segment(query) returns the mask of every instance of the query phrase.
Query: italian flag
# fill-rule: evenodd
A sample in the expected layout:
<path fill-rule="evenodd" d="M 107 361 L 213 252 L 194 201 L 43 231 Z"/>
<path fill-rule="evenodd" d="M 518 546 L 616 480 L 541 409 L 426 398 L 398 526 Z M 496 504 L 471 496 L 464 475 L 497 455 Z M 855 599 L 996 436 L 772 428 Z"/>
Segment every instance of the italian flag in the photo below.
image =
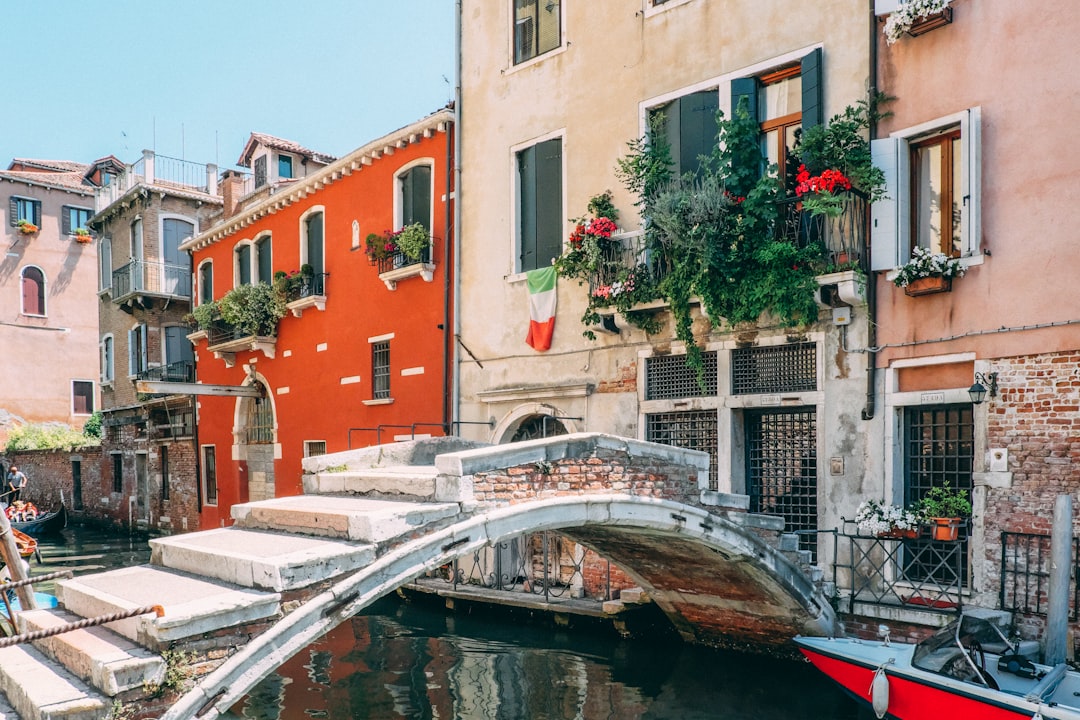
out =
<path fill-rule="evenodd" d="M 545 351 L 550 348 L 554 329 L 557 298 L 556 287 L 556 271 L 554 266 L 527 271 L 526 278 L 529 293 L 530 323 L 526 342 L 537 351 Z"/>

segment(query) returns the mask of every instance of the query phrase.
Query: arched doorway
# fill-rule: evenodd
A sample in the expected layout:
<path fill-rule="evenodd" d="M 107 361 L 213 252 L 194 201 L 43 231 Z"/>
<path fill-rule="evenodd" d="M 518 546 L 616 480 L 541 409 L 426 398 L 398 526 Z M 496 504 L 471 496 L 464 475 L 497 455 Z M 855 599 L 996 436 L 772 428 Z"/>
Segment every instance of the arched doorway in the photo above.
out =
<path fill-rule="evenodd" d="M 555 416 L 546 414 L 536 414 L 528 416 L 522 420 L 510 438 L 510 442 L 515 442 L 556 436 L 568 434 L 568 430 L 562 422 Z"/>
<path fill-rule="evenodd" d="M 240 502 L 245 502 L 275 498 L 275 483 L 274 468 L 276 433 L 275 413 L 272 400 L 265 385 L 256 381 L 262 392 L 260 396 L 240 399 L 237 417 L 238 425 L 235 434 L 238 447 Z"/>

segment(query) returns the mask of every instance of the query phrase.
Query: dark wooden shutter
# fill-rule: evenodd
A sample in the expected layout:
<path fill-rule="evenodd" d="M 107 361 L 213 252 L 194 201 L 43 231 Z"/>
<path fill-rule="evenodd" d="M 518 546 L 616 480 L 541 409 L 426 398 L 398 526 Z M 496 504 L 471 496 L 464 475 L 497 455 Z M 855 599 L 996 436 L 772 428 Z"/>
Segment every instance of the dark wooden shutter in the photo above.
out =
<path fill-rule="evenodd" d="M 18 224 L 18 203 L 16 198 L 12 196 L 9 202 L 9 226 L 15 226 Z"/>
<path fill-rule="evenodd" d="M 265 236 L 256 243 L 256 259 L 258 270 L 258 282 L 272 283 L 273 277 L 272 268 L 271 245 L 271 239 Z"/>
<path fill-rule="evenodd" d="M 431 232 L 431 167 L 426 165 L 411 168 L 402 179 L 402 226 L 418 223 Z"/>
<path fill-rule="evenodd" d="M 551 260 L 561 254 L 564 224 L 562 208 L 562 171 L 561 139 L 557 138 L 538 144 L 536 156 L 536 225 L 536 263 L 533 268 L 545 267 L 550 264 Z"/>
<path fill-rule="evenodd" d="M 307 219 L 307 264 L 311 265 L 315 274 L 320 274 L 324 272 L 323 244 L 324 218 L 323 213 L 318 213 L 311 216 Z"/>
<path fill-rule="evenodd" d="M 678 163 L 680 172 L 698 172 L 701 164 L 700 160 L 701 156 L 710 156 L 717 144 L 718 130 L 716 119 L 718 108 L 718 93 L 714 89 L 690 94 L 680 99 L 679 126 L 680 139 Z"/>
<path fill-rule="evenodd" d="M 523 271 L 537 268 L 536 259 L 537 226 L 536 217 L 536 163 L 537 147 L 533 146 L 518 153 L 519 209 L 519 218 L 520 268 Z"/>
<path fill-rule="evenodd" d="M 41 202 L 36 200 L 32 202 L 33 224 L 41 228 Z"/>
<path fill-rule="evenodd" d="M 751 120 L 759 123 L 758 102 L 758 83 L 755 77 L 735 78 L 731 84 L 731 118 L 735 117 L 736 111 L 739 107 L 741 102 L 745 99 L 747 111 Z"/>
<path fill-rule="evenodd" d="M 802 58 L 801 65 L 802 107 L 802 127 L 804 131 L 809 128 L 824 123 L 823 110 L 823 98 L 822 49 L 818 48 Z"/>
<path fill-rule="evenodd" d="M 73 208 L 63 205 L 61 214 L 62 224 L 62 234 L 67 235 L 71 234 L 73 229 L 71 226 L 71 217 Z"/>
<path fill-rule="evenodd" d="M 267 165 L 266 156 L 264 155 L 255 159 L 254 164 L 254 171 L 255 187 L 258 188 L 266 184 L 267 180 Z"/>

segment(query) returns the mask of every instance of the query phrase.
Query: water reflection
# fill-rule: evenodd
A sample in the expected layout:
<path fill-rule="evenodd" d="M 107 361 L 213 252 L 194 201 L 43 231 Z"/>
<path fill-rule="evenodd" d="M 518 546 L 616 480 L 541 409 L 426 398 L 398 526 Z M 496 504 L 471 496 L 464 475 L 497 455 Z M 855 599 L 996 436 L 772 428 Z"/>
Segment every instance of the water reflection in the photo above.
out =
<path fill-rule="evenodd" d="M 234 717 L 285 720 L 314 718 L 405 719 L 459 718 L 564 720 L 571 719 L 643 720 L 652 718 L 789 720 L 833 718 L 855 720 L 855 707 L 808 665 L 713 651 L 669 642 L 631 642 L 519 625 L 499 624 L 472 617 L 447 616 L 422 608 L 383 601 L 366 615 L 358 616 L 297 655 L 233 709 Z"/>

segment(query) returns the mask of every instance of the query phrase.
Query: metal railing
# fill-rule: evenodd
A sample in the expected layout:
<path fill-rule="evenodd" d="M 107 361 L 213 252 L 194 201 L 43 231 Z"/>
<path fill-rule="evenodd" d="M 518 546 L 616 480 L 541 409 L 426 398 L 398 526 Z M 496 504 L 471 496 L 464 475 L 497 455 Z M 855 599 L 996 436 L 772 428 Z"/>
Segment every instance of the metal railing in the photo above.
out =
<path fill-rule="evenodd" d="M 1042 534 L 1007 532 L 1001 532 L 1001 551 L 999 609 L 1033 615 L 1045 616 L 1047 612 L 1051 556 L 1051 536 Z M 1069 619 L 1073 621 L 1077 620 L 1080 603 L 1080 573 L 1077 568 L 1080 561 L 1080 539 L 1073 538 L 1071 579 L 1073 591 L 1070 600 Z"/>
<path fill-rule="evenodd" d="M 609 239 L 601 249 L 601 262 L 595 273 L 589 279 L 589 296 L 595 296 L 599 293 L 610 292 L 612 287 L 627 270 L 638 268 L 637 277 L 643 277 L 655 284 L 661 282 L 671 269 L 671 262 L 660 253 L 646 247 L 645 236 L 641 231 L 615 236 Z"/>
<path fill-rule="evenodd" d="M 492 590 L 531 593 L 546 598 L 585 597 L 586 593 L 584 567 L 591 557 L 598 558 L 595 552 L 554 532 L 543 531 L 522 535 L 480 548 L 471 554 L 460 557 L 438 569 L 438 576 L 457 590 L 461 585 L 476 586 Z M 605 560 L 606 566 L 603 600 L 611 600 L 611 573 L 610 562 Z"/>
<path fill-rule="evenodd" d="M 431 244 L 422 251 L 420 257 L 415 259 L 408 256 L 400 250 L 396 251 L 384 258 L 379 258 L 376 262 L 379 274 L 418 264 L 431 264 Z"/>
<path fill-rule="evenodd" d="M 312 275 L 301 275 L 290 279 L 286 291 L 286 298 L 289 303 L 303 298 L 325 296 L 326 280 L 329 276 L 329 273 L 316 273 Z"/>
<path fill-rule="evenodd" d="M 930 539 L 927 528 L 921 528 L 916 537 L 882 537 L 859 534 L 853 522 L 844 521 L 843 530 L 836 531 L 834 547 L 833 573 L 838 590 L 847 590 L 847 612 L 853 613 L 855 603 L 894 606 L 944 613 L 958 613 L 962 610 L 963 591 L 966 586 L 967 544 L 964 540 L 940 541 Z"/>
<path fill-rule="evenodd" d="M 178 361 L 140 371 L 137 375 L 138 380 L 186 383 L 193 383 L 195 378 L 195 367 L 192 361 Z"/>
<path fill-rule="evenodd" d="M 154 184 L 172 185 L 207 193 L 207 165 L 156 154 L 154 158 Z"/>
<path fill-rule="evenodd" d="M 868 262 L 868 219 L 869 201 L 866 195 L 856 190 L 840 192 L 841 213 L 834 217 L 822 214 L 814 215 L 803 209 L 803 198 L 791 197 L 779 202 L 781 214 L 778 230 L 781 237 L 801 248 L 819 244 L 827 254 L 827 262 L 835 266 L 866 267 Z"/>
<path fill-rule="evenodd" d="M 456 429 L 463 425 L 482 425 L 490 429 L 494 427 L 494 421 L 462 421 L 458 420 L 447 423 L 419 422 L 407 425 L 403 424 L 383 424 L 373 427 L 363 427 L 349 428 L 347 432 L 348 442 L 348 448 L 353 450 L 353 433 L 367 432 L 375 433 L 376 445 L 382 444 L 382 434 L 383 430 L 400 429 L 408 429 L 410 437 L 415 437 L 417 428 L 437 428 L 445 435 L 456 434 Z"/>
<path fill-rule="evenodd" d="M 251 337 L 250 333 L 244 331 L 220 318 L 216 318 L 206 329 L 208 347 L 212 347 L 237 340 L 247 337 Z"/>
<path fill-rule="evenodd" d="M 191 295 L 191 271 L 189 267 L 181 265 L 173 265 L 155 261 L 133 260 L 127 264 L 112 271 L 113 302 L 118 302 L 133 294 L 144 293 L 189 299 Z"/>

